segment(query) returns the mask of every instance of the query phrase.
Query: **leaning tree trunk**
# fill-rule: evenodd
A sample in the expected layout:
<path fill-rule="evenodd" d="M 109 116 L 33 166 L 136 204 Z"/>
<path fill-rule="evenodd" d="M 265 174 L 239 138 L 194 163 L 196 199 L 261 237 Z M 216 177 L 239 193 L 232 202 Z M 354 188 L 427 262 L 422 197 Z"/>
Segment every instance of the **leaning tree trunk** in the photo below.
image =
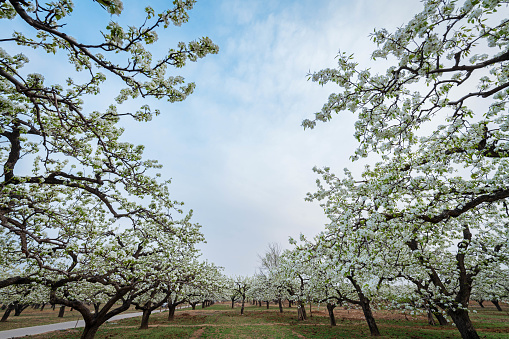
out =
<path fill-rule="evenodd" d="M 149 325 L 149 318 L 151 314 L 151 310 L 149 309 L 144 309 L 143 312 L 142 317 L 141 324 L 139 329 L 147 329 L 149 328 L 148 323 Z"/>
<path fill-rule="evenodd" d="M 360 299 L 360 303 L 367 323 L 370 330 L 371 336 L 380 336 L 380 333 L 375 320 L 370 306 L 370 302 L 368 298 L 365 297 L 361 291 L 359 294 Z"/>
<path fill-rule="evenodd" d="M 463 339 L 480 339 L 474 327 L 473 326 L 469 317 L 468 310 L 460 309 L 459 308 L 454 311 L 450 310 L 447 313 L 452 319 L 460 333 Z"/>
<path fill-rule="evenodd" d="M 497 300 L 492 300 L 490 301 L 494 304 L 498 311 L 502 311 L 502 309 L 499 304 L 499 301 Z"/>
<path fill-rule="evenodd" d="M 327 308 L 329 316 L 330 321 L 330 325 L 332 326 L 336 326 L 335 316 L 334 313 L 334 308 L 337 306 L 330 303 L 327 303 Z"/>
<path fill-rule="evenodd" d="M 281 298 L 278 298 L 278 304 L 280 313 L 283 313 L 283 309 L 282 302 Z"/>
<path fill-rule="evenodd" d="M 11 304 L 9 304 L 6 309 L 0 321 L 1 322 L 6 322 L 11 312 L 14 308 L 15 307 Z"/>
<path fill-rule="evenodd" d="M 436 307 L 432 307 L 432 312 L 434 316 L 435 316 L 438 321 L 440 326 L 443 326 L 448 325 L 448 321 L 447 320 L 443 315 Z"/>
<path fill-rule="evenodd" d="M 485 301 L 483 300 L 476 300 L 480 307 L 483 308 L 484 308 L 483 302 Z"/>

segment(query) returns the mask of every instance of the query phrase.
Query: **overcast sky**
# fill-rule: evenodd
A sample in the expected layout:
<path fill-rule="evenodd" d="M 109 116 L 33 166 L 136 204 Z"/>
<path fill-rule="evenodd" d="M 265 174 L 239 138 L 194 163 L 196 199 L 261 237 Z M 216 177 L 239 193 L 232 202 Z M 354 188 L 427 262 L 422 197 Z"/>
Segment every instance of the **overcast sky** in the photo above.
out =
<path fill-rule="evenodd" d="M 297 237 L 302 233 L 311 237 L 320 231 L 327 222 L 319 205 L 304 201 L 306 194 L 315 190 L 317 177 L 311 169 L 315 166 L 329 166 L 338 174 L 347 166 L 355 172 L 361 169 L 361 164 L 352 163 L 349 159 L 357 145 L 353 135 L 354 116 L 348 113 L 327 124 L 320 124 L 313 130 L 302 130 L 301 121 L 320 109 L 330 94 L 337 89 L 333 86 L 322 87 L 306 79 L 308 73 L 328 67 L 335 67 L 338 50 L 354 54 L 360 63 L 375 69 L 382 66 L 370 64 L 370 54 L 374 47 L 368 36 L 376 28 L 393 29 L 405 23 L 423 7 L 419 0 L 287 0 L 198 0 L 187 24 L 158 32 L 160 40 L 153 50 L 164 52 L 178 41 L 190 41 L 206 35 L 219 45 L 220 51 L 180 70 L 170 70 L 173 75 L 181 75 L 196 83 L 196 91 L 183 103 L 151 102 L 151 106 L 159 108 L 163 113 L 148 123 L 126 123 L 125 139 L 133 143 L 146 145 L 146 158 L 160 160 L 162 178 L 172 178 L 171 192 L 174 199 L 184 201 L 186 209 L 194 209 L 194 221 L 201 224 L 208 243 L 201 246 L 203 258 L 225 267 L 225 274 L 252 275 L 259 265 L 257 254 L 263 254 L 269 242 L 276 242 L 289 249 L 288 236 Z M 103 27 L 110 19 L 137 25 L 143 22 L 143 3 L 162 5 L 171 1 L 124 1 L 124 13 L 120 18 L 107 16 L 94 2 L 79 0 L 68 29 L 78 38 L 97 42 L 98 29 L 91 29 L 96 22 Z M 115 86 L 103 88 L 101 95 L 86 104 L 102 110 L 114 101 Z M 28 52 L 34 70 L 55 65 L 54 57 L 45 59 Z M 54 76 L 68 75 L 63 63 Z M 89 14 L 79 17 L 80 10 Z M 50 81 L 53 74 L 46 74 Z"/>

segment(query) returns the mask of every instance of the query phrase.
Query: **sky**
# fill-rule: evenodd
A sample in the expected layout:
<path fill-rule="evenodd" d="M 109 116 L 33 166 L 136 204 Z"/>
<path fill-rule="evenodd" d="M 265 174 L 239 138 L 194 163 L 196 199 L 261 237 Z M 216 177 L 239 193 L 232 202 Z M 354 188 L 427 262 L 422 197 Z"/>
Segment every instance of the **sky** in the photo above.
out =
<path fill-rule="evenodd" d="M 196 91 L 182 103 L 150 101 L 150 105 L 161 110 L 161 115 L 146 123 L 125 122 L 124 139 L 132 143 L 145 145 L 145 158 L 158 160 L 163 166 L 160 172 L 164 179 L 172 179 L 170 191 L 173 198 L 185 202 L 185 209 L 193 209 L 195 222 L 201 224 L 207 243 L 200 246 L 204 259 L 224 267 L 227 275 L 253 275 L 259 266 L 258 255 L 263 255 L 269 243 L 275 242 L 289 249 L 288 237 L 298 238 L 300 233 L 312 237 L 322 230 L 327 221 L 318 203 L 305 201 L 306 193 L 315 191 L 317 175 L 312 171 L 313 166 L 330 166 L 335 173 L 341 173 L 346 166 L 355 173 L 363 168 L 362 162 L 351 163 L 350 158 L 358 144 L 353 136 L 355 119 L 353 114 L 338 115 L 330 123 L 320 124 L 313 130 L 303 130 L 302 119 L 312 118 L 336 89 L 333 85 L 321 86 L 308 80 L 308 73 L 335 66 L 338 51 L 353 53 L 360 64 L 375 69 L 383 69 L 383 63 L 372 64 L 369 56 L 375 47 L 368 36 L 376 27 L 391 30 L 404 24 L 423 8 L 419 0 L 296 0 L 292 1 L 254 0 L 198 0 L 187 24 L 159 32 L 159 40 L 153 48 L 154 55 L 161 54 L 180 41 L 189 41 L 208 35 L 219 47 L 219 53 L 189 64 L 182 69 L 170 70 L 170 74 L 183 76 L 196 84 Z M 76 1 L 77 6 L 67 29 L 78 39 L 97 41 L 99 29 L 112 20 L 125 24 L 140 24 L 143 20 L 143 2 L 160 8 L 170 1 L 144 1 L 124 0 L 124 13 L 119 17 L 110 17 L 93 1 Z M 64 62 L 55 70 L 55 59 L 28 52 L 32 68 L 54 69 L 45 77 L 51 80 L 71 73 Z M 87 109 L 103 109 L 113 102 L 117 87 L 108 85 L 99 96 L 87 102 Z"/>

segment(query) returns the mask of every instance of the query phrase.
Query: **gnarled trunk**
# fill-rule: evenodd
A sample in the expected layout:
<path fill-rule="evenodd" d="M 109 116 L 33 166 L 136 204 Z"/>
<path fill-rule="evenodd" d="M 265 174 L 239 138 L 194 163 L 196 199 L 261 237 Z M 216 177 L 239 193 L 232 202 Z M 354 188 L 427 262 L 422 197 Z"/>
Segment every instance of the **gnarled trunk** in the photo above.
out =
<path fill-rule="evenodd" d="M 455 311 L 451 310 L 447 310 L 447 314 L 451 317 L 460 333 L 463 339 L 480 339 L 474 327 L 473 326 L 469 317 L 468 310 L 460 309 L 456 309 Z"/>
<path fill-rule="evenodd" d="M 304 303 L 303 302 L 299 300 L 297 303 L 298 309 L 297 308 L 298 314 L 298 320 L 306 320 L 307 318 L 305 307 Z"/>
<path fill-rule="evenodd" d="M 87 326 L 85 327 L 83 333 L 82 331 L 81 339 L 94 339 L 96 333 L 100 326 L 100 324 L 96 324 L 92 326 Z"/>

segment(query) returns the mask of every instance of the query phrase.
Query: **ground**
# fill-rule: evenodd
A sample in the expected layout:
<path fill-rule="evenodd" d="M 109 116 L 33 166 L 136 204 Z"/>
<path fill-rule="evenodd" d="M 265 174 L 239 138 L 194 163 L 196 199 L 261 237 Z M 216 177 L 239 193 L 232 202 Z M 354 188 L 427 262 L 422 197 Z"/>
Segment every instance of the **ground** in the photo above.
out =
<path fill-rule="evenodd" d="M 307 307 L 308 321 L 297 321 L 296 307 L 284 308 L 284 313 L 280 314 L 277 305 L 271 304 L 268 310 L 265 305 L 261 307 L 252 305 L 246 306 L 245 315 L 240 316 L 240 308 L 231 309 L 231 304 L 225 303 L 216 305 L 203 309 L 199 308 L 195 310 L 185 309 L 176 312 L 175 320 L 170 323 L 167 319 L 167 313 L 155 314 L 151 316 L 149 330 L 138 330 L 140 318 L 134 318 L 108 323 L 101 327 L 95 338 L 113 339 L 119 338 L 275 338 L 371 338 L 361 310 L 337 307 L 335 311 L 337 327 L 330 327 L 325 305 L 313 305 L 310 317 L 309 304 Z M 427 318 L 423 315 L 414 316 L 397 311 L 377 310 L 375 316 L 383 338 L 460 338 L 459 333 L 454 326 L 432 326 L 427 324 Z M 499 312 L 490 303 L 483 310 L 479 306 L 471 305 L 472 310 L 478 312 L 471 315 L 475 326 L 482 338 L 493 339 L 509 338 L 509 305 L 503 305 L 504 312 Z M 45 334 L 31 337 L 35 339 L 66 338 L 79 338 L 81 330 L 77 329 Z"/>

